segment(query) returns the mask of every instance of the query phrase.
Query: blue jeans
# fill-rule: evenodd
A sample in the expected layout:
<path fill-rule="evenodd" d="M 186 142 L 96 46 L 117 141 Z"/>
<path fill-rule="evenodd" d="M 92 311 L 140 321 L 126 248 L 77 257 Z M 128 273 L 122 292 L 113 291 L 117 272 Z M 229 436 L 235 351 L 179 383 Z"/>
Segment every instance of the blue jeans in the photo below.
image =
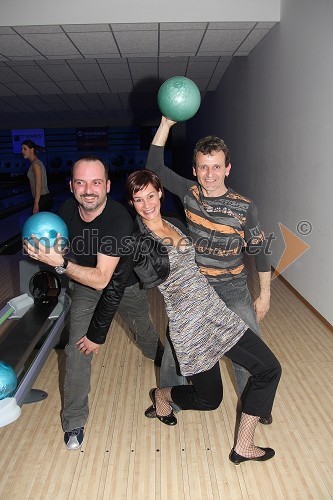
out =
<path fill-rule="evenodd" d="M 63 428 L 65 432 L 85 425 L 89 414 L 88 395 L 90 391 L 91 363 L 93 357 L 92 353 L 87 356 L 77 349 L 76 342 L 86 333 L 101 292 L 75 282 L 70 315 L 70 335 L 68 344 L 65 348 L 66 358 L 66 364 L 64 384 L 64 401 L 61 415 Z M 129 328 L 132 339 L 146 357 L 154 359 L 156 354 L 159 337 L 150 320 L 148 303 L 145 290 L 140 289 L 138 284 L 127 287 L 118 308 L 118 312 Z"/>
<path fill-rule="evenodd" d="M 251 296 L 247 286 L 247 282 L 245 278 L 234 279 L 234 280 L 213 286 L 220 298 L 224 301 L 228 308 L 237 314 L 249 327 L 256 335 L 260 336 L 259 331 L 259 326 L 257 322 Z M 160 375 L 160 387 L 170 387 L 187 384 L 187 379 L 180 374 L 177 360 L 167 336 L 165 343 L 165 349 L 162 361 Z M 232 364 L 234 370 L 236 383 L 237 387 L 238 395 L 241 396 L 249 378 L 250 374 L 246 369 L 234 362 Z M 176 404 L 172 406 L 177 410 Z"/>

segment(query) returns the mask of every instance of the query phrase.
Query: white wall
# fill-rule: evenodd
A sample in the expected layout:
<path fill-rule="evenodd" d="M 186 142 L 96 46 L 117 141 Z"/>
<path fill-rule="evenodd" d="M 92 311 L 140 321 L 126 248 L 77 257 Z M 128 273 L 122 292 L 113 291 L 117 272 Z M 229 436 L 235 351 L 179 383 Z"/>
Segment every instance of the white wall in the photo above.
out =
<path fill-rule="evenodd" d="M 165 2 L 153 0 L 96 0 L 92 1 L 72 0 L 1 0 L 1 11 L 0 26 L 71 24 L 115 23 L 168 22 L 242 21 L 278 21 L 280 17 L 280 0 L 207 0 L 203 1 L 193 0 L 169 0 Z"/>
<path fill-rule="evenodd" d="M 333 66 L 332 62 L 333 34 L 333 0 L 281 0 L 281 21 L 248 57 L 235 59 L 229 67 L 216 93 L 207 95 L 197 117 L 188 122 L 188 132 L 192 140 L 206 134 L 215 134 L 224 137 L 232 152 L 233 168 L 230 181 L 233 187 L 254 199 L 259 207 L 261 220 L 266 232 L 274 231 L 278 238 L 273 248 L 272 265 L 276 266 L 284 248 L 278 222 L 283 224 L 310 245 L 310 249 L 282 274 L 294 288 L 329 321 L 333 322 L 333 287 L 332 255 L 333 241 L 332 204 L 333 170 Z M 312 232 L 306 236 L 299 235 L 296 228 L 299 221 L 309 221 L 312 226 Z"/>

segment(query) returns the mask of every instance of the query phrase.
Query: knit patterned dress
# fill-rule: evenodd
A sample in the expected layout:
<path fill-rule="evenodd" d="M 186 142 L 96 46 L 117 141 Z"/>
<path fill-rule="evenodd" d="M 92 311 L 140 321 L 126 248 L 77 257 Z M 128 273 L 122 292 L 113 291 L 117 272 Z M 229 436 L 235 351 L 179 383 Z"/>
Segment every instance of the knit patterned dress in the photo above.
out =
<path fill-rule="evenodd" d="M 248 327 L 236 314 L 229 310 L 199 270 L 195 262 L 195 251 L 193 246 L 177 228 L 169 223 L 188 243 L 184 246 L 178 248 L 161 240 L 152 232 L 153 237 L 160 240 L 168 250 L 170 265 L 170 273 L 167 279 L 158 287 L 164 298 L 169 321 L 170 336 L 175 350 L 182 375 L 189 376 L 211 369 L 219 359 L 238 342 Z"/>

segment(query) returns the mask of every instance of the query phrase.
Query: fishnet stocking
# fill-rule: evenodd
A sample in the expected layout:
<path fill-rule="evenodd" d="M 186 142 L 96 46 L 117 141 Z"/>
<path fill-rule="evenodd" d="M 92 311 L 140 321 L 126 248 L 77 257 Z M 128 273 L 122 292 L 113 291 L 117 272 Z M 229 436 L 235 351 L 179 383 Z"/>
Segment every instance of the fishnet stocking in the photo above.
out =
<path fill-rule="evenodd" d="M 265 453 L 263 450 L 254 445 L 254 433 L 260 417 L 246 414 L 242 412 L 237 438 L 237 442 L 235 448 L 235 452 L 244 457 L 249 458 L 259 457 L 264 455 Z"/>
<path fill-rule="evenodd" d="M 156 408 L 156 414 L 160 416 L 166 416 L 170 415 L 172 411 L 172 407 L 170 405 L 171 401 L 172 403 L 171 392 L 171 387 L 167 387 L 163 388 L 157 388 L 155 392 Z"/>

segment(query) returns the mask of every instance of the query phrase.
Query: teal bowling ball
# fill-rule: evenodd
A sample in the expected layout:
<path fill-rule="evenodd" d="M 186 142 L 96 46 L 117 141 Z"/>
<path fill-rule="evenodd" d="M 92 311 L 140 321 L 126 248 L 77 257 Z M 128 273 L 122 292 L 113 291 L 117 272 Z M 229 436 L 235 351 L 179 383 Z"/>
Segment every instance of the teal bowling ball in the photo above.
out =
<path fill-rule="evenodd" d="M 0 361 L 0 400 L 4 399 L 13 395 L 17 386 L 17 378 L 15 372 L 11 366 L 4 362 Z"/>
<path fill-rule="evenodd" d="M 31 237 L 32 233 L 45 247 L 52 247 L 56 243 L 57 235 L 60 232 L 61 238 L 58 243 L 59 243 L 61 248 L 66 248 L 68 241 L 68 230 L 64 221 L 57 215 L 51 212 L 38 212 L 27 219 L 22 228 L 22 236 L 23 240 L 27 240 L 34 246 L 34 242 Z"/>
<path fill-rule="evenodd" d="M 185 121 L 193 117 L 199 109 L 201 102 L 201 97 L 200 92 L 196 84 L 188 78 L 180 76 L 175 76 L 165 81 L 161 86 L 158 92 L 157 99 L 158 106 L 162 114 L 166 117 L 176 122 L 180 122 Z"/>

